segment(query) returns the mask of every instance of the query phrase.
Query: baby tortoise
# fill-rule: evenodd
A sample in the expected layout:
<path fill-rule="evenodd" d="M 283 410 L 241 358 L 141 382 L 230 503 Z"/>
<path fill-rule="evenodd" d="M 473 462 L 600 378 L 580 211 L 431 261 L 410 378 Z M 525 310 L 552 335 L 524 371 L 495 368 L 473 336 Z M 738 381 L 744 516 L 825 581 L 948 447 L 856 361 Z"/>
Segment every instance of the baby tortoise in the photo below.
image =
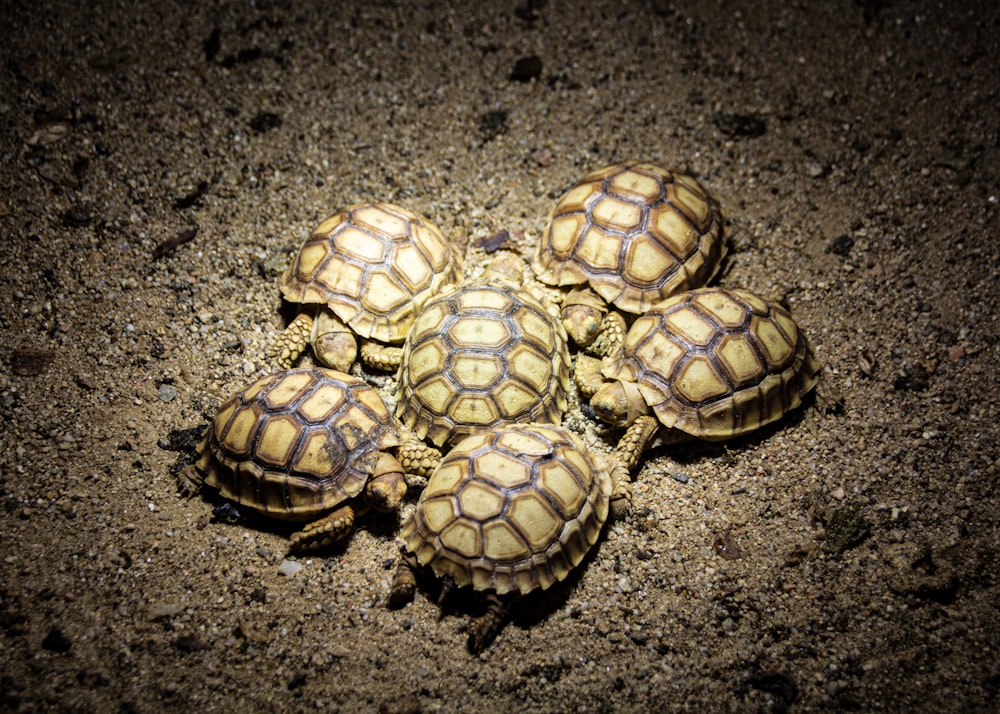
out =
<path fill-rule="evenodd" d="M 589 401 L 595 415 L 609 424 L 629 427 L 616 449 L 618 457 L 631 467 L 657 431 L 663 443 L 687 436 L 705 440 L 723 440 L 741 436 L 777 420 L 800 405 L 803 396 L 818 383 L 820 367 L 808 340 L 785 308 L 748 292 L 723 288 L 705 288 L 674 295 L 636 319 L 616 353 L 604 361 L 603 376 L 615 381 L 604 384 Z"/>
<path fill-rule="evenodd" d="M 419 474 L 431 471 L 437 462 L 413 460 L 409 455 L 406 432 L 386 408 L 378 393 L 363 380 L 333 370 L 305 368 L 275 373 L 250 384 L 227 400 L 206 430 L 198 449 L 198 461 L 178 474 L 180 491 L 190 497 L 205 486 L 215 489 L 225 498 L 276 519 L 306 522 L 303 528 L 291 536 L 290 552 L 322 548 L 349 534 L 356 515 L 371 507 L 384 512 L 396 511 L 407 489 L 406 470 Z M 416 448 L 424 456 L 429 448 L 421 443 Z"/>
<path fill-rule="evenodd" d="M 641 314 L 655 304 L 677 292 L 706 285 L 715 274 L 726 251 L 723 216 L 719 203 L 696 179 L 680 171 L 645 163 L 633 162 L 609 166 L 584 176 L 560 198 L 553 210 L 534 255 L 533 266 L 539 280 L 552 286 L 580 286 L 564 295 L 562 318 L 569 337 L 578 345 L 601 357 L 614 351 L 625 333 L 625 322 L 621 314 L 610 309 L 609 305 L 625 313 Z"/>
<path fill-rule="evenodd" d="M 437 447 L 473 432 L 502 424 L 530 422 L 559 423 L 567 405 L 570 360 L 564 328 L 543 303 L 521 288 L 522 261 L 509 252 L 496 255 L 481 278 L 448 288 L 429 300 L 420 311 L 405 342 L 396 395 L 398 418 L 420 438 L 429 438 Z"/>
<path fill-rule="evenodd" d="M 617 470 L 610 468 L 605 458 L 587 449 L 578 436 L 560 426 L 532 424 L 500 427 L 466 437 L 449 452 L 431 476 L 410 518 L 403 525 L 404 555 L 391 586 L 390 606 L 399 606 L 412 600 L 416 586 L 415 571 L 426 568 L 443 581 L 441 601 L 456 587 L 469 586 L 487 599 L 487 612 L 470 633 L 468 647 L 475 654 L 487 647 L 502 627 L 511 606 L 519 596 L 547 588 L 565 579 L 597 541 L 609 512 L 609 500 L 617 496 L 627 498 L 624 484 L 615 482 Z"/>
<path fill-rule="evenodd" d="M 343 371 L 349 370 L 357 356 L 357 337 L 362 338 L 361 358 L 370 367 L 391 371 L 398 367 L 401 351 L 397 345 L 403 341 L 420 306 L 440 288 L 461 279 L 461 261 L 439 229 L 425 218 L 405 208 L 384 202 L 349 206 L 322 222 L 305 242 L 281 278 L 279 288 L 287 301 L 302 304 L 304 308 L 274 343 L 271 353 L 281 368 L 289 368 L 310 343 L 318 363 Z"/>

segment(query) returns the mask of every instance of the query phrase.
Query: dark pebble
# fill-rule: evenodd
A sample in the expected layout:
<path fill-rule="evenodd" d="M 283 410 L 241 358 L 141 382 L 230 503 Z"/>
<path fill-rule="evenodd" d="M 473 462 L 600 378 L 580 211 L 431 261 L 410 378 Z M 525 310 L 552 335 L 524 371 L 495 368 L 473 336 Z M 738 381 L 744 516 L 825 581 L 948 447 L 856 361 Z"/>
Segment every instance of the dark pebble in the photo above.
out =
<path fill-rule="evenodd" d="M 476 242 L 477 247 L 482 248 L 485 252 L 490 253 L 496 251 L 506 243 L 509 238 L 509 231 L 502 229 L 491 235 L 479 238 Z"/>
<path fill-rule="evenodd" d="M 539 79 L 542 71 L 542 60 L 536 55 L 531 55 L 521 58 L 516 61 L 510 75 L 511 80 L 519 82 L 528 82 Z"/>
<path fill-rule="evenodd" d="M 212 512 L 214 518 L 219 522 L 229 524 L 237 524 L 243 519 L 240 511 L 232 502 L 225 501 L 214 508 Z"/>
<path fill-rule="evenodd" d="M 502 134 L 506 133 L 509 115 L 506 110 L 493 110 L 482 114 L 479 118 L 479 128 L 480 134 L 484 142 L 487 142 Z"/>
<path fill-rule="evenodd" d="M 839 554 L 862 543 L 871 533 L 871 525 L 858 506 L 846 506 L 832 511 L 827 518 L 825 526 L 826 530 L 826 538 L 824 546 L 828 552 Z"/>
<path fill-rule="evenodd" d="M 97 388 L 97 383 L 91 375 L 83 374 L 79 374 L 75 376 L 75 383 L 81 388 L 89 390 L 93 390 Z"/>
<path fill-rule="evenodd" d="M 72 646 L 72 641 L 60 630 L 56 627 L 53 627 L 46 636 L 41 644 L 43 648 L 50 651 L 62 653 L 69 651 Z"/>
<path fill-rule="evenodd" d="M 198 230 L 197 226 L 192 228 L 187 229 L 160 242 L 154 250 L 153 255 L 154 259 L 159 259 L 169 254 L 178 247 L 192 240 L 196 237 Z"/>
<path fill-rule="evenodd" d="M 216 56 L 221 48 L 221 29 L 218 27 L 214 27 L 212 32 L 208 38 L 204 41 L 203 46 L 206 61 L 211 62 Z"/>
<path fill-rule="evenodd" d="M 263 133 L 272 129 L 282 126 L 282 118 L 277 114 L 270 112 L 262 112 L 253 117 L 250 121 L 250 126 L 253 131 L 257 133 Z"/>
<path fill-rule="evenodd" d="M 732 136 L 741 136 L 751 138 L 759 137 L 766 133 L 767 128 L 765 120 L 759 116 L 754 114 L 732 113 L 717 113 L 714 118 L 714 122 L 719 130 L 723 133 Z"/>
<path fill-rule="evenodd" d="M 827 250 L 828 253 L 832 253 L 846 258 L 850 253 L 854 245 L 854 239 L 850 236 L 846 234 L 842 234 L 832 241 Z"/>
<path fill-rule="evenodd" d="M 174 642 L 175 646 L 182 651 L 187 652 L 194 652 L 208 649 L 212 646 L 199 636 L 194 634 L 179 636 Z"/>

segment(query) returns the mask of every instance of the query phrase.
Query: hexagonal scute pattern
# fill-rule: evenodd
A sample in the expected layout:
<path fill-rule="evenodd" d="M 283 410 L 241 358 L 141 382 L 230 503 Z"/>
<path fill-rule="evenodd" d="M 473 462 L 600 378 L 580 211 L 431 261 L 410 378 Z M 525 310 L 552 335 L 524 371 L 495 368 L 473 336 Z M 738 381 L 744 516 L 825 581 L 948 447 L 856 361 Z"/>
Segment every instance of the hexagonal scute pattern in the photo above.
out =
<path fill-rule="evenodd" d="M 545 589 L 562 580 L 578 565 L 598 538 L 607 517 L 612 485 L 603 457 L 590 453 L 578 436 L 561 427 L 532 424 L 496 428 L 464 438 L 448 454 L 431 478 L 400 535 L 420 564 L 431 568 L 437 576 L 451 576 L 459 586 L 469 585 L 479 590 L 494 590 L 499 594 Z"/>
<path fill-rule="evenodd" d="M 403 207 L 385 203 L 351 205 L 324 221 L 305 242 L 280 280 L 280 290 L 290 302 L 325 304 L 359 336 L 385 342 L 401 342 L 412 324 L 417 309 L 441 287 L 460 281 L 461 261 L 439 229 L 425 218 Z"/>
<path fill-rule="evenodd" d="M 205 475 L 205 484 L 218 489 L 223 497 L 280 519 L 303 520 L 313 518 L 360 494 L 374 468 L 380 451 L 399 444 L 400 424 L 388 411 L 377 392 L 362 380 L 333 370 L 305 368 L 272 374 L 257 381 L 230 397 L 221 407 L 199 447 L 200 457 L 196 467 Z"/>
<path fill-rule="evenodd" d="M 564 328 L 539 301 L 523 290 L 487 283 L 473 283 L 430 299 L 418 315 L 404 345 L 397 392 L 397 416 L 421 438 L 427 437 L 438 446 L 478 430 L 516 422 L 559 423 L 567 405 L 570 361 Z"/>
<path fill-rule="evenodd" d="M 785 308 L 747 292 L 720 288 L 706 288 L 681 293 L 661 303 L 633 322 L 621 350 L 610 358 L 603 371 L 607 378 L 636 382 L 644 399 L 664 425 L 703 439 L 725 439 L 744 434 L 776 420 L 801 403 L 801 399 L 818 381 L 819 365 L 805 336 Z"/>
<path fill-rule="evenodd" d="M 725 251 L 723 218 L 718 201 L 693 178 L 681 172 L 645 163 L 630 163 L 611 166 L 588 174 L 570 189 L 555 206 L 534 257 L 534 269 L 539 279 L 553 286 L 588 284 L 604 299 L 624 311 L 639 314 L 661 300 L 680 291 L 704 286 L 714 274 Z"/>

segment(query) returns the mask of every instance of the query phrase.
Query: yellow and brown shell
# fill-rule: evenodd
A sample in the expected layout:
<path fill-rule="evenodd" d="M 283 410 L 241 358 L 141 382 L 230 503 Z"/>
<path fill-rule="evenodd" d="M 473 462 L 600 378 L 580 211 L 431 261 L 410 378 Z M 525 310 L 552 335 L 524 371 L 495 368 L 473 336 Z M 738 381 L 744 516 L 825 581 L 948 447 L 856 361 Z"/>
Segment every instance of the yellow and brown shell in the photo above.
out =
<path fill-rule="evenodd" d="M 786 309 L 748 292 L 722 288 L 705 288 L 675 295 L 636 319 L 629 330 L 622 348 L 606 362 L 603 373 L 610 379 L 637 383 L 640 393 L 663 425 L 702 439 L 726 439 L 743 435 L 778 419 L 801 403 L 802 397 L 817 384 L 820 367 L 806 338 Z"/>
<path fill-rule="evenodd" d="M 458 282 L 461 277 L 461 261 L 439 229 L 427 219 L 408 209 L 388 203 L 371 203 L 349 206 L 323 221 L 306 241 L 279 281 L 281 292 L 289 302 L 326 305 L 359 336 L 387 343 L 401 342 L 411 326 L 416 310 L 443 285 Z"/>
<path fill-rule="evenodd" d="M 309 520 L 360 494 L 372 474 L 381 450 L 400 445 L 400 425 L 387 409 L 378 393 L 363 380 L 333 370 L 306 368 L 274 373 L 255 382 L 226 400 L 207 429 L 199 448 L 200 457 L 195 466 L 207 485 L 218 489 L 221 496 L 276 518 L 288 520 Z"/>
<path fill-rule="evenodd" d="M 519 422 L 559 423 L 567 405 L 570 361 L 564 329 L 541 302 L 527 292 L 503 283 L 472 283 L 431 298 L 421 310 L 405 342 L 397 390 L 397 417 L 420 438 L 428 438 L 438 446 L 467 434 L 495 426 Z"/>
<path fill-rule="evenodd" d="M 534 256 L 533 267 L 539 281 L 556 286 L 588 284 L 607 302 L 628 313 L 640 314 L 659 301 L 681 291 L 704 286 L 714 275 L 725 252 L 723 217 L 719 203 L 696 179 L 676 169 L 663 168 L 647 163 L 625 163 L 602 168 L 583 177 L 561 197 L 551 214 Z"/>
<path fill-rule="evenodd" d="M 608 514 L 612 480 L 601 456 L 589 452 L 578 437 L 562 427 L 547 425 L 518 425 L 496 429 L 464 438 L 449 452 L 429 481 L 401 534 L 406 546 L 422 566 L 428 566 L 439 577 L 450 576 L 458 586 L 470 585 L 476 590 L 493 590 L 499 595 L 545 589 L 566 577 L 597 541 Z"/>

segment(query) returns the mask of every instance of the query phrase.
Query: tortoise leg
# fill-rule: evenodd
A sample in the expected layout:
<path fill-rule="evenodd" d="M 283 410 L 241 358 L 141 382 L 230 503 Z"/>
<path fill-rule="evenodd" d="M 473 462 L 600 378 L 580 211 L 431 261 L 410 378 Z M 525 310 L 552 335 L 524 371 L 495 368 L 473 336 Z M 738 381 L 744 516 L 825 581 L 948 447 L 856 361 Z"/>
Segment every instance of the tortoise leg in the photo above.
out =
<path fill-rule="evenodd" d="M 583 398 L 589 401 L 605 382 L 604 378 L 601 372 L 602 364 L 601 360 L 581 352 L 576 358 L 574 366 L 574 379 L 578 389 Z"/>
<path fill-rule="evenodd" d="M 602 323 L 600 332 L 587 349 L 589 353 L 602 357 L 611 356 L 623 345 L 627 327 L 624 317 L 618 312 L 612 311 L 607 314 Z"/>
<path fill-rule="evenodd" d="M 388 602 L 390 608 L 398 608 L 413 600 L 416 588 L 416 562 L 410 554 L 403 553 L 390 586 Z"/>
<path fill-rule="evenodd" d="M 821 375 L 816 385 L 815 392 L 816 405 L 825 413 L 839 415 L 844 413 L 845 407 L 845 403 L 842 395 L 830 382 L 825 376 Z"/>
<path fill-rule="evenodd" d="M 440 589 L 437 599 L 437 604 L 439 608 L 439 620 L 443 617 L 446 611 L 450 609 L 452 597 L 458 588 L 453 578 L 449 576 L 445 576 L 439 579 L 440 585 Z"/>
<path fill-rule="evenodd" d="M 469 634 L 468 643 L 468 649 L 473 654 L 477 654 L 490 645 L 503 626 L 509 614 L 510 608 L 510 599 L 498 596 L 493 590 L 487 594 L 487 611 Z"/>
<path fill-rule="evenodd" d="M 354 505 L 347 503 L 325 516 L 306 525 L 302 530 L 292 534 L 290 540 L 289 552 L 294 552 L 319 549 L 327 546 L 345 537 L 352 529 L 356 513 Z"/>
<path fill-rule="evenodd" d="M 360 356 L 365 365 L 383 371 L 394 371 L 398 369 L 402 361 L 403 350 L 399 347 L 385 345 L 364 339 L 361 345 Z"/>
<path fill-rule="evenodd" d="M 188 465 L 177 473 L 176 479 L 179 493 L 183 497 L 190 498 L 199 493 L 204 484 L 204 477 L 200 471 L 193 465 Z"/>
<path fill-rule="evenodd" d="M 637 418 L 628 428 L 619 441 L 613 452 L 613 456 L 630 471 L 638 462 L 644 449 L 660 427 L 658 420 L 654 416 L 644 415 Z"/>
<path fill-rule="evenodd" d="M 610 503 L 610 513 L 612 520 L 617 521 L 625 520 L 632 510 L 632 479 L 627 467 L 614 455 L 610 457 L 611 465 L 610 469 L 613 485 Z"/>
<path fill-rule="evenodd" d="M 308 344 L 312 333 L 313 321 L 312 315 L 307 312 L 300 312 L 278 337 L 272 345 L 270 355 L 281 369 L 289 369 L 303 352 Z"/>
<path fill-rule="evenodd" d="M 423 488 L 426 484 L 426 479 L 435 469 L 442 459 L 441 453 L 438 449 L 428 446 L 411 432 L 407 431 L 403 436 L 402 443 L 397 449 L 397 457 L 402 466 L 408 485 L 415 488 Z"/>

